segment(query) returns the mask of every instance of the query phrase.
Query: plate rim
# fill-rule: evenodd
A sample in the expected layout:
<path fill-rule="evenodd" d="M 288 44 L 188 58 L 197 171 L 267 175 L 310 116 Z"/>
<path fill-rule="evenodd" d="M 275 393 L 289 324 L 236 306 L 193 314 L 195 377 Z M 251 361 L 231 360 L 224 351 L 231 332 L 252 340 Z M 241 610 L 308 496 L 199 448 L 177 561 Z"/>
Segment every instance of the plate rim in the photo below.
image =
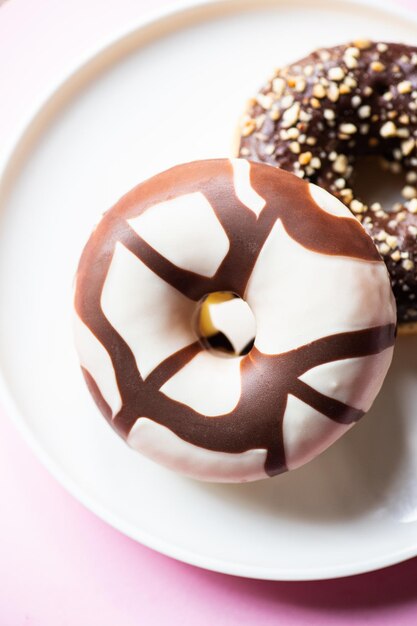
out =
<path fill-rule="evenodd" d="M 103 521 L 133 540 L 164 555 L 188 564 L 219 573 L 261 580 L 284 581 L 302 581 L 327 580 L 366 573 L 396 564 L 417 556 L 417 540 L 409 547 L 391 551 L 378 558 L 369 558 L 331 566 L 316 566 L 312 568 L 287 568 L 246 565 L 223 559 L 212 557 L 194 550 L 187 550 L 148 532 L 125 520 L 102 504 L 79 485 L 43 447 L 18 408 L 7 385 L 0 361 L 0 402 L 6 415 L 15 426 L 26 443 L 49 473 L 80 503 Z M 253 0 L 177 0 L 173 6 L 166 5 L 139 18 L 133 23 L 111 35 L 103 38 L 72 62 L 70 69 L 63 73 L 38 97 L 14 132 L 0 153 L 0 193 L 8 178 L 9 173 L 34 124 L 53 99 L 64 87 L 69 86 L 73 79 L 103 54 L 124 40 L 172 17 L 186 17 L 196 9 L 233 9 L 233 13 L 238 13 L 240 7 L 260 6 Z M 417 27 L 417 12 L 405 6 L 399 6 L 390 0 L 385 5 L 378 0 L 320 0 L 319 4 L 348 5 L 355 7 L 372 8 L 382 13 L 409 20 Z M 285 4 L 287 0 L 262 0 L 262 7 Z"/>

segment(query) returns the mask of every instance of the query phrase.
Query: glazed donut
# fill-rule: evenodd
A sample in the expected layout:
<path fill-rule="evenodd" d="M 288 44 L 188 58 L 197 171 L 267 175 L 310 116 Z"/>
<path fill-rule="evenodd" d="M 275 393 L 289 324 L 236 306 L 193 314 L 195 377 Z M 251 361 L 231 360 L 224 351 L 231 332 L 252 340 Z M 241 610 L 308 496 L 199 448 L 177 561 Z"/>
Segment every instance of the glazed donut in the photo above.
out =
<path fill-rule="evenodd" d="M 342 203 L 325 191 L 277 168 L 238 159 L 203 161 L 177 166 L 137 186 L 103 216 L 83 251 L 76 276 L 75 299 L 75 335 L 78 354 L 87 384 L 99 408 L 116 431 L 135 449 L 175 471 L 203 480 L 241 482 L 272 476 L 305 463 L 324 450 L 367 411 L 378 392 L 392 358 L 396 319 L 395 306 L 387 272 L 370 238 Z M 247 355 L 227 358 L 203 346 L 192 324 L 200 302 L 208 293 L 229 292 L 245 300 L 256 318 L 256 340 Z"/>
<path fill-rule="evenodd" d="M 281 167 L 328 190 L 346 204 L 371 235 L 388 268 L 396 301 L 400 332 L 417 330 L 417 48 L 398 44 L 355 41 L 348 44 L 317 51 L 285 68 L 277 70 L 274 75 L 249 103 L 239 129 L 239 146 L 235 151 L 239 156 Z M 404 171 L 407 183 L 402 190 L 403 202 L 384 208 L 377 202 L 368 207 L 354 192 L 355 166 L 356 157 L 363 155 L 378 155 L 384 159 L 385 166 L 395 172 Z"/>

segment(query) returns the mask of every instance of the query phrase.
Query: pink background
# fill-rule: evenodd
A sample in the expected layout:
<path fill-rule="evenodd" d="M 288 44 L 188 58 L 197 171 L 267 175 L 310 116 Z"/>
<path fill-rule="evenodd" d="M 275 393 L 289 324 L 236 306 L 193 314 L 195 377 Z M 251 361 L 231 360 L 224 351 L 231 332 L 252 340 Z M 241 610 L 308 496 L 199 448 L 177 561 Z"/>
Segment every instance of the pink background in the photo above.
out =
<path fill-rule="evenodd" d="M 96 626 L 164 625 L 168 624 L 208 626 L 293 624 L 324 625 L 344 624 L 413 625 L 417 624 L 417 559 L 376 573 L 340 580 L 309 583 L 279 583 L 248 580 L 211 573 L 176 562 L 139 545 L 103 523 L 69 496 L 43 468 L 22 440 L 4 413 L 0 413 L 0 484 L 3 502 L 0 520 L 0 626 Z M 1 145 L 6 146 L 10 131 L 23 117 L 29 102 L 47 88 L 51 81 L 73 64 L 75 58 L 90 47 L 91 25 L 103 38 L 147 10 L 163 3 L 158 1 L 134 0 L 9 0 L 3 5 L 0 0 L 0 83 L 2 90 L 0 125 Z"/>

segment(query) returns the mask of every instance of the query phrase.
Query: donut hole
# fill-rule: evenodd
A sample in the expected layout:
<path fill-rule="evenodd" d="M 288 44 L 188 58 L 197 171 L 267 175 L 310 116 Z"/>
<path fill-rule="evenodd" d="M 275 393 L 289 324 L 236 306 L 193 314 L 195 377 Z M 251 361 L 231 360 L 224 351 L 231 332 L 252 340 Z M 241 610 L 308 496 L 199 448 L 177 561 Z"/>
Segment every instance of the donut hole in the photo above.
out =
<path fill-rule="evenodd" d="M 396 205 L 403 204 L 405 199 L 402 194 L 404 187 L 410 183 L 407 183 L 404 171 L 398 162 L 389 162 L 378 156 L 365 156 L 357 157 L 355 164 L 355 172 L 352 184 L 354 196 L 358 198 L 368 206 L 378 203 L 387 211 L 395 210 Z"/>
<path fill-rule="evenodd" d="M 205 349 L 209 350 L 219 356 L 228 357 L 239 357 L 249 353 L 254 344 L 256 332 L 256 324 L 254 315 L 247 302 L 234 293 L 227 291 L 221 291 L 208 294 L 199 302 L 195 319 L 195 330 L 199 340 Z"/>

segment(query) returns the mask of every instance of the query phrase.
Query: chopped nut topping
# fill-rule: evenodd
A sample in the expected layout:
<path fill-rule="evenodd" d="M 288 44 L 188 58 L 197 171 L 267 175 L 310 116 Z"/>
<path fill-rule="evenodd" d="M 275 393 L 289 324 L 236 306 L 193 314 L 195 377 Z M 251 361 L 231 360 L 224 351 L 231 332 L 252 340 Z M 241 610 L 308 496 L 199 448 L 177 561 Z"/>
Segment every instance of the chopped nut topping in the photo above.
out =
<path fill-rule="evenodd" d="M 356 58 L 352 56 L 345 55 L 343 59 L 348 69 L 354 69 L 358 66 L 358 62 Z"/>
<path fill-rule="evenodd" d="M 410 213 L 415 214 L 417 214 L 417 198 L 412 198 L 408 204 L 407 202 L 407 207 Z"/>
<path fill-rule="evenodd" d="M 362 105 L 358 110 L 358 115 L 361 119 L 365 119 L 371 116 L 371 107 L 368 105 Z"/>
<path fill-rule="evenodd" d="M 397 85 L 398 92 L 401 94 L 406 94 L 411 92 L 412 90 L 412 86 L 410 81 L 406 80 L 404 80 Z"/>
<path fill-rule="evenodd" d="M 372 61 L 370 65 L 371 70 L 377 72 L 381 72 L 385 70 L 385 65 L 379 61 Z"/>
<path fill-rule="evenodd" d="M 288 129 L 287 133 L 287 137 L 290 139 L 296 139 L 299 137 L 300 133 L 300 132 L 297 127 L 292 127 Z"/>
<path fill-rule="evenodd" d="M 265 146 L 264 150 L 267 155 L 271 155 L 273 154 L 275 150 L 275 146 L 272 144 L 267 144 L 269 145 Z"/>
<path fill-rule="evenodd" d="M 265 114 L 260 114 L 260 115 L 256 117 L 256 126 L 257 130 L 260 130 L 265 120 Z"/>
<path fill-rule="evenodd" d="M 346 186 L 346 182 L 344 178 L 337 178 L 334 183 L 336 188 L 340 190 L 344 188 Z"/>
<path fill-rule="evenodd" d="M 291 152 L 295 154 L 299 154 L 301 150 L 300 145 L 298 142 L 294 141 L 290 143 L 289 148 Z"/>
<path fill-rule="evenodd" d="M 312 92 L 314 97 L 319 98 L 324 98 L 326 95 L 326 91 L 323 85 L 319 83 L 318 83 L 314 85 Z"/>
<path fill-rule="evenodd" d="M 272 89 L 275 94 L 279 97 L 281 97 L 283 93 L 286 86 L 285 80 L 283 78 L 279 77 L 278 78 L 274 78 L 272 82 Z"/>
<path fill-rule="evenodd" d="M 396 250 L 390 255 L 391 259 L 395 261 L 396 262 L 400 261 L 401 257 L 399 250 Z"/>
<path fill-rule="evenodd" d="M 343 69 L 339 66 L 337 67 L 331 68 L 328 72 L 328 76 L 330 80 L 335 81 L 341 81 L 345 77 L 345 73 Z"/>
<path fill-rule="evenodd" d="M 347 75 L 344 81 L 345 84 L 353 89 L 357 87 L 357 82 L 351 75 Z"/>
<path fill-rule="evenodd" d="M 328 99 L 332 102 L 337 102 L 337 101 L 339 97 L 339 89 L 336 83 L 332 83 L 331 82 L 327 90 L 327 95 Z"/>
<path fill-rule="evenodd" d="M 413 269 L 414 268 L 414 264 L 411 260 L 407 259 L 406 259 L 402 261 L 402 267 L 407 271 L 409 271 Z"/>
<path fill-rule="evenodd" d="M 386 243 L 388 244 L 391 249 L 395 249 L 398 245 L 398 239 L 396 236 L 392 235 L 387 235 L 386 239 Z"/>
<path fill-rule="evenodd" d="M 246 119 L 246 120 L 242 122 L 241 129 L 241 133 L 243 137 L 246 137 L 250 135 L 255 131 L 256 127 L 256 123 L 254 119 Z"/>
<path fill-rule="evenodd" d="M 256 96 L 256 100 L 263 109 L 267 110 L 271 108 L 273 102 L 273 98 L 271 96 L 260 93 Z"/>
<path fill-rule="evenodd" d="M 414 198 L 417 198 L 417 188 L 409 185 L 405 185 L 401 192 L 401 193 L 403 197 L 407 200 L 410 200 Z"/>
<path fill-rule="evenodd" d="M 324 117 L 325 119 L 330 121 L 335 119 L 335 112 L 331 109 L 325 109 L 323 112 Z"/>
<path fill-rule="evenodd" d="M 357 128 L 354 124 L 350 123 L 343 123 L 339 125 L 339 130 L 344 134 L 351 135 L 356 133 L 357 132 Z"/>
<path fill-rule="evenodd" d="M 301 165 L 308 165 L 310 162 L 312 158 L 312 154 L 310 151 L 306 151 L 308 152 L 301 153 L 299 157 L 299 161 Z"/>
<path fill-rule="evenodd" d="M 281 105 L 283 109 L 289 109 L 292 105 L 294 101 L 294 97 L 290 94 L 284 96 L 281 101 Z"/>
<path fill-rule="evenodd" d="M 356 199 L 353 199 L 350 204 L 349 206 L 351 210 L 355 213 L 362 213 L 364 212 L 366 207 L 365 206 L 363 203 Z"/>
<path fill-rule="evenodd" d="M 308 123 L 311 119 L 311 114 L 303 110 L 301 110 L 299 115 L 299 119 L 303 122 L 307 122 Z"/>
<path fill-rule="evenodd" d="M 304 91 L 306 87 L 306 81 L 303 77 L 299 77 L 296 79 L 295 86 L 295 90 L 300 93 Z"/>
<path fill-rule="evenodd" d="M 371 45 L 371 41 L 369 40 L 359 39 L 361 40 L 355 40 L 352 42 L 355 47 L 361 49 L 359 50 L 363 50 L 369 48 Z"/>
<path fill-rule="evenodd" d="M 388 46 L 384 43 L 379 43 L 378 42 L 377 47 L 378 52 L 382 53 L 386 51 L 388 48 Z"/>
<path fill-rule="evenodd" d="M 411 138 L 406 140 L 401 143 L 401 149 L 402 153 L 404 156 L 408 156 L 413 150 L 415 146 L 415 140 Z"/>
<path fill-rule="evenodd" d="M 351 189 L 347 188 L 340 191 L 340 195 L 342 196 L 343 200 L 346 204 L 348 204 L 352 201 L 353 197 L 353 193 Z"/>
<path fill-rule="evenodd" d="M 351 100 L 351 105 L 355 108 L 359 107 L 362 101 L 361 97 L 358 95 L 354 95 Z"/>
<path fill-rule="evenodd" d="M 404 138 L 408 138 L 410 134 L 409 130 L 406 128 L 399 128 L 397 131 L 397 137 Z"/>
<path fill-rule="evenodd" d="M 397 129 L 396 125 L 391 121 L 387 121 L 380 129 L 380 135 L 385 138 L 390 137 L 392 137 L 396 135 Z"/>
<path fill-rule="evenodd" d="M 360 52 L 359 47 L 351 46 L 347 48 L 346 49 L 344 54 L 350 56 L 357 58 L 360 56 Z"/>
<path fill-rule="evenodd" d="M 385 255 L 389 253 L 390 251 L 390 247 L 385 243 L 381 243 L 378 247 L 379 252 L 383 255 Z"/>
<path fill-rule="evenodd" d="M 341 154 L 339 155 L 338 155 L 333 164 L 333 170 L 338 173 L 342 174 L 346 172 L 348 165 L 348 160 L 346 156 L 342 154 Z M 330 159 L 330 154 L 329 157 Z"/>
<path fill-rule="evenodd" d="M 296 123 L 298 119 L 300 111 L 300 107 L 299 103 L 295 103 L 283 113 L 282 124 L 283 128 L 288 128 Z"/>
<path fill-rule="evenodd" d="M 315 169 L 319 169 L 321 166 L 321 162 L 320 158 L 316 157 L 313 157 L 311 160 L 311 167 Z"/>

